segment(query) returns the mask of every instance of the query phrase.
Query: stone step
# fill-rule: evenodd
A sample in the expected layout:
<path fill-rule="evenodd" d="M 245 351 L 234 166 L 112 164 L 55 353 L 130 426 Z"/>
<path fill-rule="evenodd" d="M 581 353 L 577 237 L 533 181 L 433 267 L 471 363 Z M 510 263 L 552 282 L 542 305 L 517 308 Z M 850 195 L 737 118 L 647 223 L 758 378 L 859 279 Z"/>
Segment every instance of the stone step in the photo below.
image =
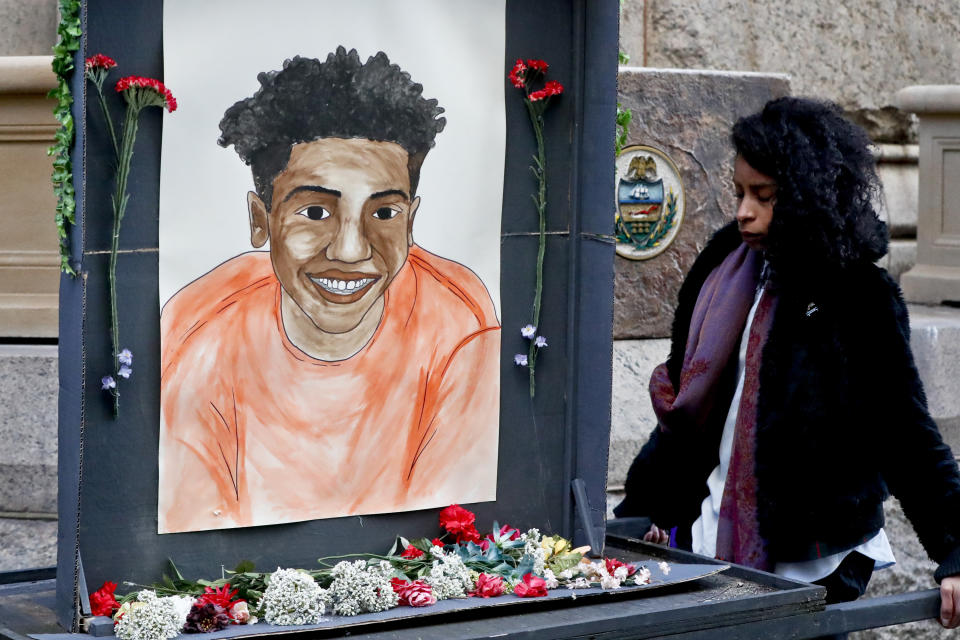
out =
<path fill-rule="evenodd" d="M 57 519 L 33 519 L 4 517 L 0 513 L 0 572 L 34 568 L 53 567 L 56 563 Z"/>
<path fill-rule="evenodd" d="M 57 398 L 58 380 L 57 347 L 45 345 L 0 345 L 0 424 L 0 501 L 0 512 L 55 512 L 57 508 Z"/>

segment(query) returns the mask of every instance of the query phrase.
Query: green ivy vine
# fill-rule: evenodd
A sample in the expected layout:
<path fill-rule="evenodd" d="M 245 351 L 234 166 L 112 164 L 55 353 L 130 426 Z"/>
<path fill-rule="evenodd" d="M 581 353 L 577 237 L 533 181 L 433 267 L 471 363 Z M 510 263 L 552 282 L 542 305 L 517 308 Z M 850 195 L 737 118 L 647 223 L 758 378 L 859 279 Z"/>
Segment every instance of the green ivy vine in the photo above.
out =
<path fill-rule="evenodd" d="M 72 167 L 70 153 L 74 140 L 74 122 L 71 112 L 73 100 L 69 85 L 70 78 L 74 70 L 74 54 L 79 49 L 81 32 L 80 0 L 59 0 L 60 21 L 58 28 L 59 42 L 54 46 L 52 68 L 57 77 L 58 85 L 47 94 L 57 102 L 53 113 L 61 126 L 55 135 L 55 144 L 48 149 L 48 155 L 53 157 L 53 172 L 51 178 L 56 199 L 55 221 L 58 229 L 61 272 L 77 275 L 70 261 L 70 252 L 67 236 L 67 226 L 75 224 L 75 193 L 72 182 Z"/>

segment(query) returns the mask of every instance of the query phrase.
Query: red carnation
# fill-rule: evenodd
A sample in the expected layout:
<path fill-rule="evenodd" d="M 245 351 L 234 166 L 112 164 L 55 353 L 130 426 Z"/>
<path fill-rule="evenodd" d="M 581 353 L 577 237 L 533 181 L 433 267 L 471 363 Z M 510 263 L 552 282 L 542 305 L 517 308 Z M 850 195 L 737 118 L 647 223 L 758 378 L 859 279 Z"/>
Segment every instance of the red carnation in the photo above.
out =
<path fill-rule="evenodd" d="M 528 59 L 526 62 L 527 67 L 533 70 L 541 73 L 545 73 L 548 69 L 548 65 L 545 61 L 537 59 Z"/>
<path fill-rule="evenodd" d="M 456 542 L 459 543 L 472 542 L 476 544 L 481 544 L 482 539 L 477 529 L 472 525 L 469 526 L 456 536 Z"/>
<path fill-rule="evenodd" d="M 424 556 L 424 552 L 421 550 L 411 545 L 410 545 L 405 548 L 400 557 L 408 559 L 415 559 Z"/>
<path fill-rule="evenodd" d="M 474 525 L 476 515 L 465 508 L 455 504 L 442 510 L 439 515 L 439 524 L 449 533 L 454 535 L 459 542 L 464 533 L 470 530 L 476 533 Z"/>
<path fill-rule="evenodd" d="M 538 577 L 530 572 L 523 577 L 523 581 L 514 588 L 515 595 L 522 597 L 542 597 L 547 595 L 546 583 L 544 579 Z"/>
<path fill-rule="evenodd" d="M 547 96 L 554 96 L 562 94 L 564 89 L 563 85 L 557 81 L 547 81 L 543 90 L 549 95 Z"/>
<path fill-rule="evenodd" d="M 156 105 L 165 107 L 170 112 L 176 111 L 177 103 L 170 90 L 165 87 L 162 82 L 155 79 L 136 76 L 127 76 L 118 81 L 115 88 L 117 92 L 123 93 L 131 90 L 142 89 L 146 89 L 154 93 L 161 99 L 161 103 Z"/>
<path fill-rule="evenodd" d="M 525 86 L 524 74 L 526 70 L 526 67 L 521 59 L 518 59 L 508 76 L 510 81 L 517 88 L 522 90 Z"/>
<path fill-rule="evenodd" d="M 97 591 L 90 594 L 91 613 L 95 616 L 112 616 L 114 612 L 120 608 L 120 606 L 115 597 L 116 583 L 107 580 Z"/>
<path fill-rule="evenodd" d="M 622 567 L 627 567 L 628 572 L 628 576 L 632 575 L 636 572 L 636 568 L 632 564 L 628 564 L 613 558 L 606 558 L 604 560 L 607 573 L 612 577 L 617 568 Z"/>
<path fill-rule="evenodd" d="M 481 573 L 477 579 L 475 587 L 468 595 L 486 598 L 503 595 L 504 591 L 504 585 L 502 577 L 498 576 Z"/>
<path fill-rule="evenodd" d="M 444 547 L 445 543 L 439 538 L 434 538 L 430 541 L 433 546 Z"/>
<path fill-rule="evenodd" d="M 116 67 L 117 63 L 111 57 L 99 53 L 87 58 L 86 58 L 84 66 L 86 71 L 89 71 L 93 69 L 108 69 Z"/>
<path fill-rule="evenodd" d="M 411 582 L 394 577 L 391 581 L 391 585 L 398 596 L 400 605 L 419 607 L 427 606 L 436 603 L 436 598 L 432 593 L 432 587 L 423 580 L 418 580 Z"/>

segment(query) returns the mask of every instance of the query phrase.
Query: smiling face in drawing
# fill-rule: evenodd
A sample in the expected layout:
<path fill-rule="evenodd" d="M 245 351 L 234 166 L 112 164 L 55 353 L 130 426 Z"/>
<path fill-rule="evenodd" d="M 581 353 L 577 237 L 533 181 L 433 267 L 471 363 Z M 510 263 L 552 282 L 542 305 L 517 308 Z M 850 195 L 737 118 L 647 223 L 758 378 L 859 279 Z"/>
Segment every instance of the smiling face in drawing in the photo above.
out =
<path fill-rule="evenodd" d="M 269 238 L 271 262 L 284 294 L 316 328 L 326 333 L 343 334 L 357 328 L 369 313 L 382 313 L 384 293 L 405 262 L 412 242 L 412 225 L 420 198 L 412 198 L 407 153 L 399 144 L 356 138 L 325 138 L 293 145 L 286 168 L 274 179 L 270 212 L 254 192 L 248 194 L 252 244 L 261 248 Z"/>

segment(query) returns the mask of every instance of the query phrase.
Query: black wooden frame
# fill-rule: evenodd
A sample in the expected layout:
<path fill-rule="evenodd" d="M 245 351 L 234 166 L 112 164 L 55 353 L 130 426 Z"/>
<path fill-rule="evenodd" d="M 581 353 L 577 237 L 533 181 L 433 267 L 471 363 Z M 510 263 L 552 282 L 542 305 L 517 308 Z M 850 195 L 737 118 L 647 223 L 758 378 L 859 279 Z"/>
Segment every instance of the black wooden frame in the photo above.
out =
<path fill-rule="evenodd" d="M 527 322 L 533 295 L 537 221 L 529 197 L 534 187 L 527 167 L 536 146 L 521 98 L 509 88 L 506 96 L 507 140 L 501 246 L 502 284 L 501 431 L 497 502 L 474 505 L 482 529 L 495 518 L 523 527 L 536 526 L 585 541 L 588 533 L 603 541 L 610 411 L 613 251 L 611 234 L 618 5 L 617 0 L 507 0 L 507 38 L 503 76 L 516 58 L 537 57 L 551 62 L 550 77 L 565 83 L 566 93 L 547 114 L 549 182 L 547 259 L 541 330 L 552 339 L 538 366 L 538 395 L 529 401 L 525 370 L 513 366 L 511 354 L 525 349 L 518 328 Z M 109 398 L 99 389 L 99 378 L 111 368 L 106 271 L 110 241 L 111 150 L 99 116 L 80 72 L 72 80 L 77 137 L 73 155 L 78 220 L 68 239 L 80 276 L 62 278 L 60 319 L 59 500 L 57 615 L 62 626 L 75 630 L 85 594 L 107 580 L 147 583 L 157 580 L 172 557 L 187 576 L 219 576 L 221 566 L 252 558 L 265 570 L 280 564 L 311 566 L 317 556 L 353 551 L 383 551 L 395 533 L 424 536 L 436 531 L 436 512 L 428 511 L 315 521 L 285 525 L 158 536 L 156 532 L 156 456 L 159 419 L 159 309 L 157 303 L 157 220 L 161 131 L 160 109 L 143 112 L 130 180 L 131 198 L 121 238 L 118 277 L 122 340 L 137 355 L 135 378 L 123 387 L 120 417 L 113 419 Z M 162 0 L 90 0 L 82 6 L 83 36 L 75 67 L 82 70 L 84 57 L 103 52 L 119 60 L 125 74 L 162 78 Z M 586 509 L 575 509 L 569 487 L 575 477 L 583 480 Z"/>

